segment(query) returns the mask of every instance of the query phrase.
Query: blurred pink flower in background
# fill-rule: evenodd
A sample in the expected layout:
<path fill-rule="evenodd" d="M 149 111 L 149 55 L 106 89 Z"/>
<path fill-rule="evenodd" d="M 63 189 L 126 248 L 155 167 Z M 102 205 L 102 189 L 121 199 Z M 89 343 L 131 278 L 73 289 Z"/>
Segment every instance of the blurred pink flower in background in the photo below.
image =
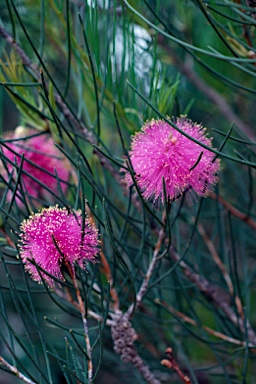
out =
<path fill-rule="evenodd" d="M 19 245 L 21 258 L 25 266 L 25 270 L 29 272 L 33 280 L 41 282 L 41 278 L 36 266 L 31 263 L 29 259 L 34 260 L 36 264 L 55 277 L 63 280 L 61 267 L 68 264 L 73 266 L 76 261 L 80 267 L 85 268 L 86 261 L 95 262 L 99 248 L 98 232 L 94 225 L 91 225 L 89 219 L 85 217 L 84 230 L 82 225 L 83 221 L 81 211 L 70 211 L 65 208 L 59 208 L 57 204 L 56 206 L 42 209 L 40 212 L 32 215 L 26 220 L 24 220 L 20 227 L 21 231 Z M 53 286 L 54 280 L 47 275 L 41 272 L 42 276 L 49 286 Z"/>
<path fill-rule="evenodd" d="M 1 147 L 4 155 L 12 162 L 16 161 L 19 166 L 21 162 L 21 155 L 24 154 L 24 160 L 22 169 L 39 181 L 44 184 L 54 192 L 58 194 L 58 181 L 55 175 L 55 170 L 60 180 L 60 184 L 64 194 L 67 189 L 67 183 L 70 173 L 70 167 L 67 161 L 59 150 L 55 147 L 53 138 L 49 134 L 44 134 L 23 140 L 16 140 L 18 139 L 35 135 L 38 131 L 27 129 L 23 127 L 17 127 L 14 132 L 5 136 L 4 139 L 15 140 L 12 142 L 7 142 L 8 150 L 3 144 Z M 24 192 L 32 197 L 42 199 L 48 199 L 52 200 L 50 192 L 27 175 L 23 173 L 21 175 L 21 180 Z M 9 172 L 16 168 L 6 161 L 7 167 Z M 7 173 L 4 169 L 3 165 L 1 165 L 1 174 L 8 178 Z M 7 200 L 10 201 L 12 196 L 11 190 L 7 195 Z M 16 199 L 18 206 L 22 204 L 21 199 Z M 14 173 L 14 179 L 17 174 L 16 170 Z"/>
<path fill-rule="evenodd" d="M 216 175 L 220 168 L 220 163 L 219 158 L 213 162 L 215 154 L 208 150 L 202 147 L 179 132 L 164 120 L 153 120 L 145 123 L 140 132 L 136 133 L 132 139 L 131 150 L 129 153 L 136 180 L 144 198 L 149 199 L 154 197 L 154 203 L 159 199 L 164 200 L 163 179 L 165 181 L 167 197 L 171 200 L 176 199 L 188 189 L 195 191 L 198 195 L 203 196 L 208 192 L 217 181 Z M 209 147 L 212 147 L 211 139 L 207 138 L 205 133 L 205 129 L 199 124 L 194 123 L 185 117 L 180 117 L 175 121 L 175 125 L 190 136 Z M 125 181 L 129 186 L 133 185 L 133 179 L 128 171 L 125 176 Z"/>

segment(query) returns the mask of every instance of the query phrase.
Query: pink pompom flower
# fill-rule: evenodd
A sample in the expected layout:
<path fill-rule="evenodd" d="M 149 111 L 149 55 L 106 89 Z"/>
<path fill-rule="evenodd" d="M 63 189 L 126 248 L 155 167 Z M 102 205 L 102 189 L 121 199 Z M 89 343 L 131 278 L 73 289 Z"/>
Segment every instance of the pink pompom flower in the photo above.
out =
<path fill-rule="evenodd" d="M 91 225 L 89 219 L 85 217 L 84 226 L 82 215 L 80 210 L 74 211 L 70 211 L 66 208 L 59 208 L 57 205 L 49 208 L 44 208 L 38 213 L 31 215 L 28 219 L 23 221 L 20 228 L 21 230 L 19 242 L 20 256 L 25 266 L 25 270 L 29 272 L 33 280 L 41 282 L 41 278 L 37 268 L 30 260 L 32 260 L 47 272 L 55 277 L 59 279 L 64 279 L 62 273 L 62 267 L 64 265 L 73 267 L 75 262 L 84 269 L 86 261 L 95 262 L 99 248 L 98 232 L 94 225 Z M 54 280 L 43 272 L 40 272 L 44 279 L 50 287 L 54 285 Z"/>
<path fill-rule="evenodd" d="M 11 134 L 9 134 L 4 138 L 12 141 L 6 143 L 7 147 L 3 145 L 1 146 L 4 155 L 12 162 L 16 162 L 20 166 L 22 153 L 24 156 L 24 160 L 22 169 L 28 173 L 28 175 L 22 172 L 21 175 L 21 181 L 24 192 L 28 194 L 30 197 L 37 199 L 47 199 L 52 201 L 52 195 L 42 186 L 32 179 L 29 175 L 33 176 L 37 180 L 45 185 L 54 192 L 58 194 L 58 181 L 56 177 L 55 172 L 57 173 L 60 183 L 63 193 L 65 193 L 67 189 L 67 183 L 70 173 L 70 167 L 66 160 L 59 150 L 55 147 L 53 138 L 47 134 L 36 136 L 32 136 L 38 132 L 22 127 L 17 127 L 15 131 Z M 5 161 L 9 172 L 13 171 L 13 165 Z M 7 200 L 10 201 L 12 196 L 11 191 L 7 195 Z M 1 165 L 1 171 L 2 175 L 6 175 L 6 172 Z M 21 200 L 17 198 L 16 201 L 20 207 L 22 204 Z M 33 137 L 27 139 L 25 138 L 30 136 Z M 18 140 L 24 137 L 24 140 Z M 16 171 L 13 177 L 15 178 Z"/>
<path fill-rule="evenodd" d="M 145 199 L 154 198 L 154 203 L 158 200 L 164 201 L 163 178 L 165 183 L 167 197 L 171 202 L 188 190 L 192 190 L 201 196 L 205 196 L 217 181 L 217 174 L 220 168 L 220 162 L 218 158 L 213 162 L 215 154 L 196 143 L 178 131 L 164 120 L 154 120 L 154 119 L 145 123 L 140 132 L 136 133 L 132 139 L 131 150 L 129 153 L 137 184 Z M 199 124 L 194 123 L 185 117 L 180 117 L 175 121 L 175 125 L 187 134 L 208 147 L 212 147 L 211 139 L 207 138 L 204 128 Z M 125 180 L 129 187 L 134 184 L 130 172 L 126 172 L 125 176 Z"/>

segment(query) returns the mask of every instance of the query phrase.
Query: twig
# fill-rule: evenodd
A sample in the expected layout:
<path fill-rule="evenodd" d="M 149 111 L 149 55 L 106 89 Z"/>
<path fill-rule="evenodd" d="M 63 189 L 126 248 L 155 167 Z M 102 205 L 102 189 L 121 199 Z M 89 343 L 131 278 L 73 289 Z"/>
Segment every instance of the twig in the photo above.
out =
<path fill-rule="evenodd" d="M 4 236 L 8 244 L 11 248 L 16 249 L 14 242 L 12 241 L 10 237 L 6 232 L 4 228 L 2 228 L 0 229 Z"/>
<path fill-rule="evenodd" d="M 113 309 L 115 311 L 119 309 L 119 299 L 116 290 L 113 285 L 113 280 L 111 270 L 108 262 L 105 255 L 101 248 L 100 255 L 102 266 L 101 268 L 110 284 L 110 294 L 113 301 L 111 304 L 111 306 Z"/>
<path fill-rule="evenodd" d="M 82 319 L 83 323 L 85 340 L 86 344 L 86 350 L 88 358 L 88 382 L 90 383 L 92 382 L 93 374 L 92 356 L 91 351 L 91 347 L 88 328 L 86 310 L 85 312 L 85 307 L 77 282 L 74 269 L 73 269 L 71 265 L 66 263 L 66 265 L 69 271 L 69 273 L 71 277 L 76 291 L 76 295 L 78 302 L 78 308 L 81 314 Z"/>
<path fill-rule="evenodd" d="M 254 348 L 253 344 L 250 343 L 248 344 L 244 341 L 239 340 L 228 336 L 207 326 L 199 324 L 194 320 L 181 312 L 173 308 L 173 307 L 162 302 L 158 299 L 156 299 L 155 302 L 166 308 L 169 311 L 175 315 L 179 317 L 185 322 L 190 324 L 194 326 L 201 327 L 207 332 L 212 335 L 218 338 L 228 342 L 232 344 L 243 346 L 243 347 L 247 346 L 250 348 Z"/>
<path fill-rule="evenodd" d="M 100 269 L 102 270 L 106 277 L 110 285 L 110 295 L 113 301 L 111 304 L 111 307 L 114 311 L 119 310 L 119 299 L 116 290 L 114 286 L 114 281 L 113 279 L 111 270 L 107 259 L 103 251 L 103 239 L 101 239 L 101 243 L 100 250 L 99 255 L 100 253 L 101 264 Z M 95 221 L 91 211 L 87 203 L 86 202 L 85 208 L 86 206 L 86 212 L 90 221 L 91 225 L 95 225 Z"/>
<path fill-rule="evenodd" d="M 213 243 L 207 235 L 202 225 L 198 223 L 197 228 L 204 241 L 208 248 L 216 264 L 222 273 L 224 280 L 225 280 L 228 287 L 231 295 L 233 296 L 234 294 L 234 287 L 231 279 L 225 267 L 225 266 L 219 256 Z M 237 294 L 236 296 L 235 294 L 235 301 L 237 308 L 238 312 L 243 320 L 244 316 L 243 307 L 240 299 Z"/>
<path fill-rule="evenodd" d="M 243 221 L 250 226 L 255 229 L 256 229 L 256 222 L 250 217 L 246 214 L 243 213 L 233 206 L 222 197 L 211 191 L 208 195 L 211 198 L 218 201 L 220 203 L 234 216 Z"/>
<path fill-rule="evenodd" d="M 15 367 L 11 365 L 1 356 L 0 357 L 0 364 L 4 366 L 10 370 L 13 373 L 20 379 L 26 383 L 31 384 L 36 384 L 36 383 L 28 378 L 24 375 Z"/>
<path fill-rule="evenodd" d="M 112 315 L 112 320 L 107 320 L 106 324 L 111 326 L 112 337 L 116 353 L 120 354 L 122 361 L 132 363 L 138 370 L 144 379 L 150 384 L 161 384 L 159 380 L 155 378 L 154 374 L 150 370 L 139 355 L 134 345 L 134 341 L 137 339 L 137 335 L 129 320 L 130 314 L 133 309 L 132 305 L 125 314 L 121 312 L 119 306 L 119 300 L 118 295 L 113 285 L 113 279 L 110 267 L 106 257 L 101 249 L 100 254 L 102 269 L 106 277 L 110 284 L 110 294 L 113 301 L 110 304 L 111 308 L 114 312 Z M 137 305 L 140 303 L 147 289 L 148 283 L 152 274 L 162 242 L 164 238 L 164 230 L 159 232 L 159 237 L 152 260 L 149 267 L 145 278 L 137 295 Z M 91 220 L 94 220 L 89 211 L 87 205 L 87 213 Z"/>
<path fill-rule="evenodd" d="M 110 309 L 113 310 L 112 319 L 107 319 L 106 324 L 111 326 L 112 337 L 114 344 L 114 350 L 121 355 L 122 361 L 132 363 L 138 370 L 144 379 L 150 384 L 161 384 L 159 380 L 155 378 L 154 374 L 150 370 L 139 355 L 134 345 L 134 341 L 137 339 L 137 335 L 129 320 L 130 313 L 129 310 L 125 313 L 121 313 L 119 306 L 119 297 L 113 285 L 113 279 L 111 270 L 107 259 L 101 248 L 100 255 L 102 266 L 102 270 L 110 284 L 110 294 L 113 301 L 110 304 Z M 148 283 L 154 268 L 161 245 L 164 238 L 164 230 L 159 232 L 159 237 L 152 260 L 149 267 L 148 271 L 140 290 L 138 294 L 140 303 L 147 289 Z M 94 218 L 87 204 L 86 205 L 86 211 L 92 225 L 94 224 Z M 80 304 L 73 301 L 72 296 L 68 293 L 68 299 L 76 308 L 80 309 Z M 103 321 L 103 319 L 99 317 L 92 311 L 88 311 L 89 314 L 101 321 Z M 163 221 L 165 221 L 165 212 L 163 216 Z M 133 308 L 131 305 L 131 312 Z M 80 291 L 78 289 L 79 294 L 80 296 Z"/>
<path fill-rule="evenodd" d="M 176 372 L 184 383 L 189 384 L 191 383 L 191 381 L 188 376 L 184 375 L 182 371 L 180 369 L 177 362 L 176 361 L 173 356 L 173 354 L 172 347 L 171 349 L 170 347 L 166 349 L 166 359 L 161 360 L 161 364 L 167 367 L 168 369 L 172 369 L 176 371 Z"/>
<path fill-rule="evenodd" d="M 55 294 L 57 295 L 64 300 L 68 301 L 71 305 L 72 305 L 78 310 L 80 310 L 78 302 L 75 301 L 72 297 L 68 289 L 66 293 L 65 293 L 61 290 L 55 287 L 54 290 Z M 94 319 L 98 321 L 103 322 L 103 317 L 93 311 L 89 309 L 87 311 L 87 315 Z M 113 322 L 109 319 L 106 320 L 106 325 L 111 327 Z"/>
<path fill-rule="evenodd" d="M 227 292 L 222 292 L 225 294 L 220 294 L 220 289 L 211 284 L 202 276 L 193 271 L 180 257 L 172 246 L 170 249 L 170 255 L 172 259 L 176 262 L 178 262 L 184 273 L 190 281 L 192 281 L 197 287 L 207 298 L 210 301 L 218 308 L 222 310 L 222 311 L 233 324 L 240 329 L 241 332 L 248 335 L 248 339 L 252 345 L 256 345 L 256 335 L 254 331 L 251 327 L 248 321 L 245 322 L 242 318 L 238 316 L 231 307 L 229 302 L 227 298 Z M 246 329 L 244 328 L 246 324 Z"/>
<path fill-rule="evenodd" d="M 156 244 L 152 259 L 149 265 L 148 269 L 144 278 L 141 286 L 136 296 L 136 307 L 139 307 L 143 298 L 147 291 L 149 281 L 153 272 L 158 259 L 159 251 L 160 253 L 161 246 L 165 237 L 165 230 L 163 226 L 159 232 L 157 244 Z M 134 308 L 132 303 L 127 312 L 130 316 Z M 166 214 L 164 211 L 163 218 L 163 222 L 165 222 L 165 218 Z"/>
<path fill-rule="evenodd" d="M 113 300 L 110 307 L 115 311 L 112 315 L 111 325 L 111 330 L 114 347 L 115 352 L 120 355 L 122 361 L 132 363 L 138 370 L 143 378 L 150 384 L 161 384 L 159 380 L 155 378 L 154 374 L 150 370 L 139 355 L 134 345 L 134 341 L 137 339 L 137 335 L 129 320 L 130 315 L 133 309 L 133 305 L 130 306 L 126 313 L 122 313 L 119 308 L 119 299 L 116 291 L 113 285 L 113 278 L 109 264 L 103 252 L 101 250 L 100 255 L 102 264 L 102 268 L 110 284 L 110 293 Z M 139 305 L 147 289 L 148 283 L 155 264 L 157 260 L 157 256 L 161 247 L 161 244 L 164 237 L 164 230 L 163 235 L 159 234 L 159 237 L 153 257 L 146 276 L 140 290 L 137 295 L 137 306 Z"/>
<path fill-rule="evenodd" d="M 222 273 L 224 280 L 225 280 L 228 287 L 231 295 L 235 294 L 234 293 L 234 289 L 233 284 L 229 275 L 226 270 L 225 266 L 219 256 L 213 243 L 208 236 L 205 231 L 203 227 L 200 223 L 197 223 L 197 228 L 199 233 L 203 239 L 209 250 L 211 254 L 213 259 L 218 267 Z"/>
<path fill-rule="evenodd" d="M 138 370 L 144 379 L 150 384 L 161 384 L 159 380 L 155 378 L 154 374 L 150 370 L 139 355 L 134 345 L 134 341 L 138 338 L 129 320 L 129 315 L 128 311 L 123 314 L 119 309 L 119 300 L 116 291 L 112 290 L 113 303 L 110 303 L 112 309 L 114 309 L 114 313 L 112 313 L 112 319 L 106 319 L 106 325 L 111 327 L 112 338 L 114 343 L 114 348 L 116 353 L 120 354 L 122 361 L 132 363 Z M 81 314 L 83 318 L 83 321 L 86 320 L 84 306 L 77 283 L 72 271 L 69 271 L 75 286 L 78 302 L 74 301 L 68 289 L 65 295 L 60 289 L 55 288 L 55 292 L 57 295 L 71 303 Z M 104 271 L 109 281 L 113 281 L 112 277 L 111 270 L 104 254 L 102 252 L 103 258 L 101 259 L 105 262 Z M 91 310 L 88 310 L 88 315 L 97 320 L 102 322 L 103 318 Z M 89 358 L 88 348 L 90 348 L 90 344 L 87 328 L 87 324 L 86 322 L 85 335 L 87 335 L 88 340 L 87 347 L 87 353 Z M 67 268 L 70 270 L 70 266 Z"/>
<path fill-rule="evenodd" d="M 129 320 L 134 310 L 134 305 L 132 304 L 124 314 L 120 310 L 116 310 L 112 316 L 113 322 L 111 329 L 114 346 L 115 351 L 120 354 L 123 361 L 132 363 L 138 370 L 144 379 L 150 384 L 160 384 L 160 382 L 154 375 L 138 354 L 134 345 L 134 341 L 138 338 Z M 159 232 L 157 244 L 156 244 L 153 256 L 141 286 L 136 296 L 136 308 L 138 308 L 141 303 L 143 298 L 147 291 L 148 285 L 158 259 L 158 257 L 165 235 L 164 227 L 163 226 Z M 164 212 L 163 217 L 164 223 L 166 214 Z"/>

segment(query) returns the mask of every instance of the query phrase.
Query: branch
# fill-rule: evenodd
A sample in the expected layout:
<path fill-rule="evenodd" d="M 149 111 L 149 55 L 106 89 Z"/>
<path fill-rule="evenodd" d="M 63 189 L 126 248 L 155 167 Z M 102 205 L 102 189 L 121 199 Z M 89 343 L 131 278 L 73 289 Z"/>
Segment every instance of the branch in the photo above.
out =
<path fill-rule="evenodd" d="M 136 308 L 140 306 L 142 300 L 147 291 L 148 286 L 151 276 L 153 272 L 158 259 L 159 251 L 160 253 L 161 246 L 165 237 L 165 231 L 163 226 L 159 232 L 157 244 L 156 244 L 152 259 L 147 270 L 145 278 L 144 278 L 141 286 L 136 296 Z M 133 307 L 133 303 L 126 312 L 128 313 L 130 317 L 132 313 L 134 308 Z M 162 216 L 165 216 L 165 212 L 164 215 Z"/>
<path fill-rule="evenodd" d="M 87 315 L 85 310 L 85 306 L 82 298 L 80 292 L 73 267 L 70 264 L 66 263 L 66 267 L 67 267 L 75 288 L 77 300 L 77 308 L 78 308 L 82 318 L 84 329 L 84 333 L 86 345 L 86 350 L 88 358 L 87 362 L 88 364 L 88 384 L 92 383 L 93 373 L 92 355 L 91 350 L 91 346 L 90 342 L 88 326 L 87 321 Z"/>
<path fill-rule="evenodd" d="M 166 359 L 162 360 L 161 363 L 163 365 L 170 369 L 172 369 L 176 371 L 176 372 L 184 383 L 189 384 L 191 384 L 191 381 L 188 376 L 184 375 L 173 356 L 173 351 L 170 347 L 166 349 Z"/>
<path fill-rule="evenodd" d="M 213 243 L 207 235 L 202 225 L 201 224 L 197 224 L 197 228 L 200 234 L 208 248 L 215 262 L 222 274 L 224 279 L 225 280 L 231 295 L 233 296 L 234 294 L 234 287 L 231 279 L 230 276 L 227 271 L 225 266 L 219 256 Z M 242 304 L 240 299 L 237 294 L 236 296 L 235 294 L 235 301 L 237 308 L 238 312 L 243 320 L 244 316 Z"/>
<path fill-rule="evenodd" d="M 72 297 L 72 296 L 67 288 L 67 290 L 66 293 L 56 287 L 52 288 L 54 289 L 55 294 L 61 298 L 62 299 L 68 302 L 75 308 L 79 311 L 79 305 Z M 87 315 L 96 320 L 102 322 L 104 321 L 103 317 L 100 315 L 91 310 L 88 309 L 87 311 Z M 107 326 L 111 326 L 112 324 L 112 320 L 108 319 L 107 318 L 106 323 Z"/>
<path fill-rule="evenodd" d="M 255 229 L 256 229 L 256 222 L 250 217 L 246 214 L 243 213 L 233 206 L 222 197 L 218 195 L 211 191 L 210 191 L 208 195 L 210 197 L 215 200 L 216 200 L 222 204 L 232 215 L 243 221 L 250 226 Z"/>
<path fill-rule="evenodd" d="M 248 321 L 246 321 L 246 330 L 245 327 L 245 322 L 242 318 L 237 315 L 231 307 L 227 298 L 227 293 L 221 294 L 219 288 L 211 284 L 202 276 L 193 271 L 180 257 L 172 246 L 170 249 L 170 256 L 175 262 L 179 262 L 179 264 L 187 278 L 194 283 L 201 292 L 205 295 L 207 299 L 211 302 L 224 313 L 227 317 L 235 326 L 239 328 L 242 333 L 248 335 L 248 339 L 252 345 L 256 345 L 256 335 L 254 331 L 251 327 Z M 230 294 L 228 298 L 231 298 Z"/>
<path fill-rule="evenodd" d="M 110 294 L 113 301 L 111 304 L 112 307 L 114 311 L 119 310 L 119 298 L 115 288 L 113 284 L 113 279 L 110 267 L 106 257 L 104 253 L 101 248 L 100 253 L 100 255 L 102 266 L 100 267 L 103 272 L 105 275 L 110 285 Z"/>
<path fill-rule="evenodd" d="M 17 377 L 26 383 L 31 384 L 36 384 L 36 383 L 25 376 L 15 367 L 11 365 L 1 356 L 0 357 L 0 364 L 4 366 L 9 369 L 12 373 L 14 373 L 16 377 Z"/>
<path fill-rule="evenodd" d="M 16 249 L 16 247 L 14 243 L 10 237 L 6 232 L 4 228 L 2 228 L 4 227 L 0 228 L 0 230 L 3 234 L 7 242 L 7 243 L 11 248 Z"/>
<path fill-rule="evenodd" d="M 242 341 L 226 335 L 207 326 L 199 324 L 194 320 L 183 313 L 173 308 L 173 307 L 162 302 L 158 299 L 155 300 L 156 304 L 159 304 L 165 308 L 176 316 L 180 318 L 185 322 L 191 324 L 191 325 L 203 328 L 204 330 L 215 337 L 233 344 L 245 347 L 247 345 L 245 341 Z M 253 344 L 249 343 L 248 348 L 254 348 Z"/>
<path fill-rule="evenodd" d="M 101 268 L 110 284 L 110 294 L 113 301 L 110 303 L 110 307 L 114 312 L 112 315 L 112 319 L 107 319 L 105 324 L 111 327 L 112 338 L 114 343 L 114 350 L 121 355 L 122 361 L 132 363 L 137 369 L 145 380 L 150 384 L 161 384 L 159 380 L 155 378 L 154 374 L 150 370 L 139 355 L 134 345 L 134 341 L 137 339 L 137 335 L 130 322 L 129 321 L 129 309 L 124 315 L 119 308 L 119 300 L 118 295 L 113 285 L 113 279 L 111 270 L 107 259 L 102 251 L 100 251 L 100 255 L 102 266 Z M 90 383 L 91 381 L 93 369 L 92 365 L 89 365 L 91 361 L 91 350 L 84 304 L 77 283 L 74 272 L 71 266 L 66 265 L 72 278 L 76 290 L 77 302 L 73 300 L 72 296 L 68 290 L 64 295 L 62 291 L 55 289 L 56 294 L 70 302 L 81 314 L 83 319 L 87 350 L 87 354 L 89 358 L 88 367 L 88 378 Z M 153 271 L 162 242 L 164 238 L 164 229 L 159 233 L 159 237 L 154 254 L 145 279 L 138 294 L 140 302 L 146 291 L 150 277 Z M 97 320 L 102 322 L 103 318 L 92 311 L 88 310 L 88 314 Z M 94 219 L 86 203 L 86 210 L 92 224 L 94 223 Z"/>

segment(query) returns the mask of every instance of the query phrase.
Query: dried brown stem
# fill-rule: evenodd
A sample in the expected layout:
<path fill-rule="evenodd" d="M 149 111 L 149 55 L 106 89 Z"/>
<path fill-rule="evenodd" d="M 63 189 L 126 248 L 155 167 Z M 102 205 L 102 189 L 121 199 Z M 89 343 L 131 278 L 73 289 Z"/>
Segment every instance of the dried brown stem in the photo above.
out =
<path fill-rule="evenodd" d="M 231 295 L 235 294 L 234 293 L 234 289 L 233 284 L 224 264 L 223 263 L 219 256 L 213 243 L 208 236 L 205 231 L 203 227 L 199 222 L 197 226 L 198 231 L 201 236 L 202 237 L 210 252 L 214 261 L 218 267 L 222 274 L 224 279 L 225 280 L 228 287 Z"/>
<path fill-rule="evenodd" d="M 16 248 L 14 243 L 11 239 L 10 237 L 6 232 L 4 228 L 1 228 L 1 232 L 2 232 L 9 246 L 14 249 Z"/>
<path fill-rule="evenodd" d="M 100 253 L 99 251 L 101 261 L 101 265 L 100 269 L 105 275 L 110 285 L 110 294 L 112 299 L 111 308 L 115 311 L 119 309 L 119 299 L 115 288 L 111 270 L 107 259 L 103 251 L 103 241 L 101 238 L 101 242 Z M 93 216 L 88 204 L 86 204 L 86 211 L 89 218 L 91 225 L 95 225 L 94 217 Z"/>
<path fill-rule="evenodd" d="M 231 295 L 233 296 L 234 294 L 234 287 L 231 279 L 227 271 L 225 266 L 219 256 L 213 243 L 207 235 L 202 225 L 198 223 L 197 228 L 204 241 L 208 248 L 216 264 L 222 273 L 224 280 L 225 280 L 228 287 Z M 235 301 L 237 308 L 238 312 L 242 319 L 244 318 L 244 314 L 242 304 L 240 299 L 237 294 L 236 296 L 235 294 Z"/>
<path fill-rule="evenodd" d="M 159 232 L 157 244 L 156 244 L 152 259 L 150 263 L 147 271 L 142 283 L 141 287 L 136 296 L 136 307 L 140 307 L 139 306 L 143 298 L 147 291 L 148 285 L 153 272 L 158 259 L 159 253 L 161 249 L 161 247 L 165 237 L 165 231 L 163 226 Z M 131 305 L 128 310 L 127 313 L 131 314 L 133 310 L 133 305 Z M 166 214 L 164 211 L 163 218 L 163 222 L 165 222 L 166 218 Z"/>
<path fill-rule="evenodd" d="M 65 293 L 61 290 L 55 287 L 54 290 L 54 291 L 59 297 L 68 302 L 75 308 L 80 312 L 79 303 L 73 299 L 68 289 L 66 291 L 66 293 Z M 103 317 L 92 311 L 88 309 L 87 312 L 88 318 L 89 316 L 92 318 L 98 321 L 103 322 Z M 113 325 L 112 324 L 112 321 L 108 319 L 106 321 L 106 325 L 109 326 Z"/>
<path fill-rule="evenodd" d="M 244 320 L 235 313 L 231 306 L 229 300 L 232 298 L 225 291 L 221 291 L 220 288 L 209 283 L 205 278 L 205 277 L 198 274 L 189 267 L 186 262 L 183 261 L 172 246 L 170 249 L 170 255 L 172 259 L 176 262 L 178 262 L 184 273 L 190 281 L 192 281 L 197 287 L 206 297 L 212 303 L 225 314 L 228 319 L 237 327 L 238 327 L 243 334 L 247 334 L 249 342 L 253 345 L 256 345 L 256 335 L 254 331 L 251 327 L 248 321 L 246 321 L 246 330 Z"/>
<path fill-rule="evenodd" d="M 87 358 L 88 370 L 88 384 L 92 383 L 93 373 L 92 357 L 90 340 L 89 335 L 89 333 L 87 321 L 87 314 L 86 314 L 84 302 L 81 296 L 76 277 L 75 272 L 72 266 L 68 263 L 66 263 L 66 267 L 68 268 L 69 274 L 71 277 L 75 288 L 77 300 L 77 308 L 78 308 L 82 318 L 83 323 L 85 340 L 86 345 L 86 349 L 88 360 Z"/>
<path fill-rule="evenodd" d="M 232 215 L 243 221 L 250 226 L 255 229 L 256 229 L 256 223 L 251 217 L 246 214 L 243 213 L 233 206 L 222 197 L 218 195 L 211 191 L 208 196 L 213 199 L 216 200 L 223 205 L 223 207 L 227 209 Z"/>
<path fill-rule="evenodd" d="M 36 384 L 36 383 L 28 378 L 24 375 L 15 367 L 11 365 L 1 356 L 0 357 L 0 365 L 4 366 L 12 372 L 13 374 L 24 382 L 30 384 Z"/>
<path fill-rule="evenodd" d="M 111 304 L 111 306 L 113 309 L 115 311 L 119 309 L 119 299 L 116 290 L 113 285 L 113 279 L 110 267 L 105 255 L 103 251 L 101 249 L 100 254 L 100 256 L 102 265 L 101 269 L 104 273 L 106 277 L 110 284 L 110 294 L 113 301 Z"/>
<path fill-rule="evenodd" d="M 157 299 L 156 301 L 154 302 L 159 303 L 164 307 L 170 312 L 174 314 L 176 316 L 180 318 L 185 322 L 191 324 L 191 325 L 203 328 L 204 330 L 215 337 L 228 342 L 232 344 L 239 345 L 244 347 L 246 346 L 246 342 L 230 337 L 226 335 L 207 326 L 199 324 L 194 320 L 186 315 L 179 311 L 178 311 L 171 306 L 164 303 Z M 253 346 L 250 342 L 247 346 L 252 348 Z"/>

